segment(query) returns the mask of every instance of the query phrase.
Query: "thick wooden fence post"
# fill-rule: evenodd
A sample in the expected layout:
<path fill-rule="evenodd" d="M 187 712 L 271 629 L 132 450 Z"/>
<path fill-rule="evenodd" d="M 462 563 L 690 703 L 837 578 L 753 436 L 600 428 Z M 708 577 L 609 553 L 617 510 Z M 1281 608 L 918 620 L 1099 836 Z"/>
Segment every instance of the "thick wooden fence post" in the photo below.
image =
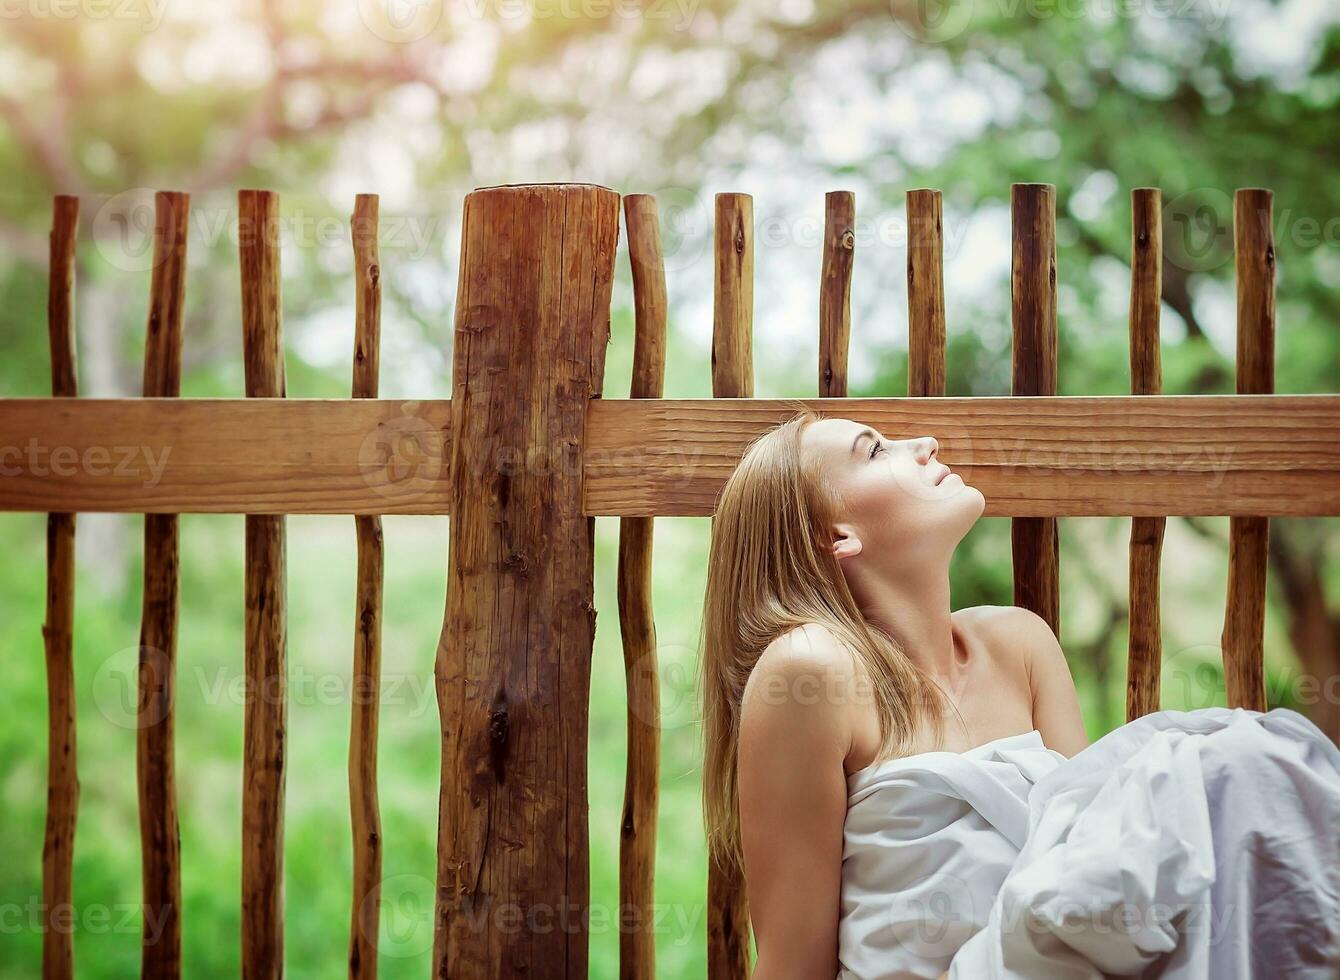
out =
<path fill-rule="evenodd" d="M 587 775 L 589 682 L 595 625 L 593 548 L 594 520 L 583 513 L 582 492 L 585 421 L 589 400 L 601 395 L 618 233 L 619 195 L 605 187 L 577 184 L 538 184 L 477 189 L 465 199 L 455 332 L 451 457 L 451 517 L 446 615 L 435 664 L 443 736 L 433 974 L 439 978 L 506 976 L 585 978 L 588 974 L 589 858 Z"/>

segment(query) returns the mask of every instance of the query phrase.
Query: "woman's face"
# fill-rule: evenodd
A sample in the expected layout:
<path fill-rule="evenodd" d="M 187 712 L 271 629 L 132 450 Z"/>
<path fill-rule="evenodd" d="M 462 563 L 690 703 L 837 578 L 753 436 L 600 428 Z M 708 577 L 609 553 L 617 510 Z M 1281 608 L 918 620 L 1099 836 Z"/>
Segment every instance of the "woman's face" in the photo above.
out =
<path fill-rule="evenodd" d="M 937 459 L 938 444 L 932 436 L 891 440 L 870 427 L 846 418 L 823 418 L 806 427 L 801 441 L 806 453 L 817 454 L 819 465 L 845 500 L 846 512 L 837 516 L 834 531 L 839 557 L 846 558 L 858 554 L 916 559 L 949 554 L 986 508 L 983 495 Z"/>

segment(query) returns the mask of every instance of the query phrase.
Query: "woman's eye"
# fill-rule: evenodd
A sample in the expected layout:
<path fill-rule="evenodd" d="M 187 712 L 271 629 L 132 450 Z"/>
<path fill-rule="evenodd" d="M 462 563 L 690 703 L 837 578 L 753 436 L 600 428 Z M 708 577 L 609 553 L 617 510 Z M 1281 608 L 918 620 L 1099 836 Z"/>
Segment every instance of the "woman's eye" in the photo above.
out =
<path fill-rule="evenodd" d="M 873 459 L 878 452 L 883 451 L 883 446 L 882 442 L 876 441 L 872 446 L 870 454 L 870 458 Z"/>

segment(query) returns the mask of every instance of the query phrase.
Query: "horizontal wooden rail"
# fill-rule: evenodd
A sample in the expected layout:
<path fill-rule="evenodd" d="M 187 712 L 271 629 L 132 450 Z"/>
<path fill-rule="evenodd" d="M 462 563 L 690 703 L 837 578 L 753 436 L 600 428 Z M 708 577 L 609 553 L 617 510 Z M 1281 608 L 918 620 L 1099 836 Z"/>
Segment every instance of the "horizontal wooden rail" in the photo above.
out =
<path fill-rule="evenodd" d="M 0 399 L 0 510 L 49 510 L 68 499 L 72 511 L 355 514 L 446 513 L 448 509 L 447 454 L 451 402 L 366 399 L 144 399 Z"/>
<path fill-rule="evenodd" d="M 1340 515 L 1340 394 L 749 399 L 595 399 L 588 408 L 583 507 L 589 516 L 703 516 L 711 513 L 716 495 L 750 440 L 802 404 L 873 425 L 891 438 L 930 433 L 940 441 L 940 458 L 986 495 L 988 516 Z M 448 509 L 449 400 L 131 399 L 36 398 L 0 400 L 0 510 L 189 513 L 446 514 Z M 570 465 L 565 447 L 556 445 L 546 458 L 489 460 L 465 452 L 465 464 L 478 469 Z"/>

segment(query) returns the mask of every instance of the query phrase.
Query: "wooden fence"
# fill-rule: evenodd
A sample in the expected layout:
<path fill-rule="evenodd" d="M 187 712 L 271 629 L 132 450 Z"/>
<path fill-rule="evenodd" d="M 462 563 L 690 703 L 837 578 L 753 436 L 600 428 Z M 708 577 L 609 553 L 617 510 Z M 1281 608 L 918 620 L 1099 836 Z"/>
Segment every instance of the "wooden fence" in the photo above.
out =
<path fill-rule="evenodd" d="M 451 514 L 447 608 L 435 669 L 443 738 L 433 975 L 585 977 L 588 930 L 553 927 L 588 910 L 587 706 L 593 637 L 593 516 L 621 517 L 618 592 L 629 701 L 627 786 L 620 832 L 620 898 L 645 926 L 621 933 L 621 975 L 652 977 L 659 698 L 650 584 L 653 516 L 712 514 L 715 496 L 750 438 L 791 414 L 797 400 L 754 398 L 752 355 L 754 252 L 751 197 L 716 195 L 713 399 L 662 399 L 668 295 L 654 198 L 641 194 L 622 199 L 637 316 L 631 399 L 602 399 L 621 197 L 592 184 L 483 187 L 465 199 L 455 330 L 453 393 L 450 401 L 377 399 L 380 280 L 376 196 L 358 196 L 352 222 L 357 294 L 351 400 L 286 399 L 276 195 L 245 189 L 238 202 L 246 399 L 179 399 L 189 199 L 184 193 L 158 194 L 143 399 L 76 398 L 73 277 L 79 201 L 57 197 L 51 239 L 49 318 L 54 398 L 0 400 L 0 447 L 36 446 L 74 462 L 119 446 L 145 447 L 166 463 L 156 481 L 119 466 L 36 467 L 8 449 L 0 509 L 49 512 L 46 647 L 49 682 L 49 805 L 44 853 L 44 976 L 73 975 L 71 936 L 49 918 L 70 901 L 77 800 L 72 624 L 75 512 L 146 513 L 137 753 L 145 910 L 166 925 L 142 950 L 145 977 L 180 975 L 180 863 L 173 741 L 179 512 L 246 513 L 246 689 L 280 692 L 245 705 L 241 959 L 246 977 L 280 977 L 283 969 L 283 837 L 286 705 L 285 514 L 354 514 L 359 563 L 353 635 L 353 679 L 375 695 L 353 704 L 349 769 L 354 866 L 348 974 L 375 977 L 381 845 L 375 770 L 383 555 L 380 514 Z M 1340 395 L 1273 395 L 1274 275 L 1271 192 L 1237 190 L 1233 214 L 1238 298 L 1236 395 L 1160 396 L 1161 192 L 1132 190 L 1131 396 L 1057 396 L 1055 189 L 1047 184 L 1012 185 L 1012 396 L 946 398 L 941 193 L 908 191 L 909 397 L 846 398 L 855 207 L 850 192 L 827 194 L 819 312 L 818 398 L 802 400 L 902 436 L 934 431 L 946 458 L 987 496 L 987 514 L 1011 516 L 1016 599 L 1060 630 L 1056 518 L 1075 515 L 1131 515 L 1128 718 L 1159 707 L 1159 565 L 1165 515 L 1232 515 L 1223 651 L 1229 705 L 1265 708 L 1262 644 L 1268 518 L 1340 514 Z M 748 913 L 742 884 L 708 868 L 709 976 L 733 979 L 749 973 Z M 478 914 L 509 907 L 550 929 L 478 928 Z"/>

